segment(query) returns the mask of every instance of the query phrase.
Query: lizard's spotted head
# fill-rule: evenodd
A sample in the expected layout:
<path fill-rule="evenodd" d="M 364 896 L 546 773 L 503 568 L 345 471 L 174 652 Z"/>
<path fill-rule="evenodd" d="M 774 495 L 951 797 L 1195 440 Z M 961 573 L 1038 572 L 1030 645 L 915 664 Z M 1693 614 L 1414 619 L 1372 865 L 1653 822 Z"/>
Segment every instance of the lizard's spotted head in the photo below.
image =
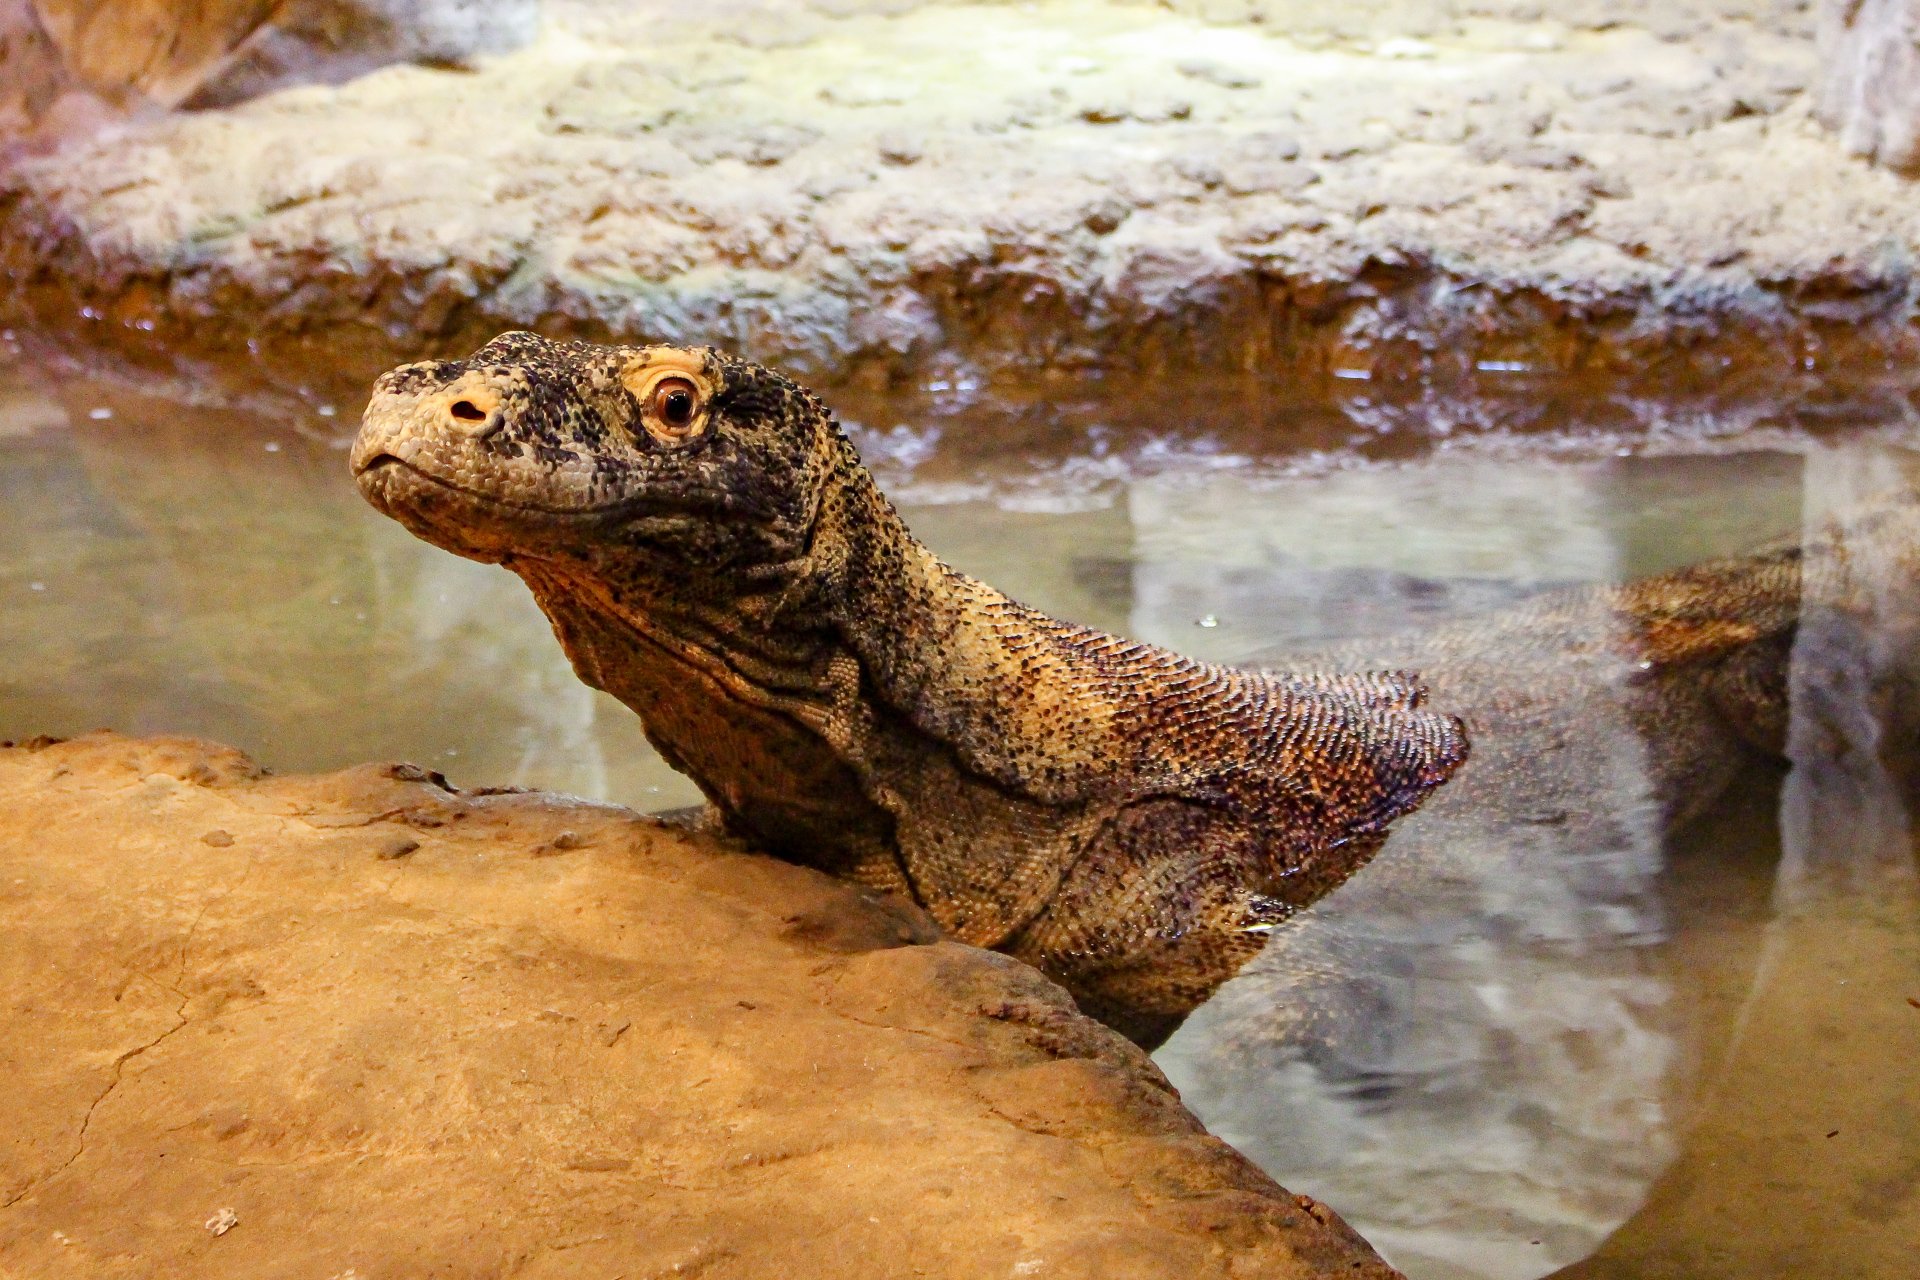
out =
<path fill-rule="evenodd" d="M 713 350 L 669 347 L 605 347 L 509 332 L 463 360 L 426 362 L 393 369 L 378 380 L 352 453 L 353 472 L 367 500 L 429 541 L 476 559 L 601 559 L 624 551 L 661 555 L 692 568 L 718 568 L 788 557 L 805 537 L 839 432 L 819 402 L 782 376 Z"/>

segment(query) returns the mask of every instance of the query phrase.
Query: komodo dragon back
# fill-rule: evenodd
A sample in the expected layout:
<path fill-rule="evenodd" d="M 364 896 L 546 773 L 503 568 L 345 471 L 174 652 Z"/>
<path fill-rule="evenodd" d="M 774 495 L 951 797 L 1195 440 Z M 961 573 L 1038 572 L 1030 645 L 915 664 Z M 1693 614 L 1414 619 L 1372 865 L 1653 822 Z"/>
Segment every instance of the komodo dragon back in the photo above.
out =
<path fill-rule="evenodd" d="M 696 781 L 724 825 L 771 853 L 914 899 L 953 937 L 1030 960 L 1111 1024 L 1147 1044 L 1160 1039 L 1262 946 L 1267 931 L 1339 884 L 1377 850 L 1389 822 L 1414 808 L 1466 758 L 1460 721 L 1425 710 L 1413 675 L 1285 676 L 1231 670 L 1052 619 L 945 565 L 908 532 L 821 401 L 781 375 L 711 349 L 596 346 L 507 333 L 466 359 L 403 366 L 378 381 L 351 458 L 363 495 L 421 537 L 467 557 L 504 565 L 527 581 L 581 677 L 632 707 L 661 755 Z"/>

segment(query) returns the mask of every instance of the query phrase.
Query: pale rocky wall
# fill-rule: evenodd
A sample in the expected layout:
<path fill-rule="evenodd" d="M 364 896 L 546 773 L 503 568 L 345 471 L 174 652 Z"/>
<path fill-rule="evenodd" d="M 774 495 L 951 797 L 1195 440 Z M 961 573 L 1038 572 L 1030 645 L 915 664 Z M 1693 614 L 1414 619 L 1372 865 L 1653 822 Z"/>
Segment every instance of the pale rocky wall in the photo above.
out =
<path fill-rule="evenodd" d="M 539 30 L 541 0 L 216 0 L 194 5 L 172 0 L 0 0 L 0 138 L 40 114 L 60 89 L 81 88 L 114 101 L 173 106 L 197 96 L 208 103 L 227 103 L 307 79 L 335 82 L 392 61 L 462 62 L 474 55 L 505 52 L 528 43 Z M 1678 5 L 1598 0 L 1165 0 L 1158 6 L 1211 22 L 1257 26 L 1305 47 L 1403 48 L 1409 41 L 1466 36 L 1491 23 L 1538 23 L 1543 42 L 1569 30 L 1604 30 L 1628 20 L 1667 38 L 1682 39 L 1716 23 L 1749 22 L 1781 34 L 1811 35 L 1811 0 L 1716 0 Z M 754 43 L 756 29 L 789 30 L 862 13 L 891 14 L 924 7 L 929 0 L 748 0 L 735 4 L 744 40 Z M 1842 27 L 1833 15 L 1867 10 L 1863 22 L 1846 27 L 1847 59 L 1891 57 L 1886 16 L 1909 4 L 1850 1 L 1828 5 L 1824 27 Z"/>
<path fill-rule="evenodd" d="M 1823 122 L 1837 131 L 1847 151 L 1903 172 L 1920 171 L 1920 43 L 1920 4 L 1913 0 L 1822 0 L 1818 34 L 1823 68 L 1818 111 Z"/>
<path fill-rule="evenodd" d="M 1253 23 L 1304 44 L 1375 44 L 1386 41 L 1457 38 L 1489 23 L 1535 23 L 1547 38 L 1564 31 L 1603 31 L 1623 25 L 1639 26 L 1667 39 L 1685 39 L 1717 26 L 1749 24 L 1782 34 L 1811 35 L 1813 0 L 1596 0 L 1162 0 L 1164 7 L 1213 21 Z"/>
<path fill-rule="evenodd" d="M 280 350 L 313 337 L 357 383 L 379 366 L 523 326 L 582 337 L 716 342 L 819 380 L 1000 378 L 1069 370 L 1287 372 L 1315 394 L 1416 386 L 1463 400 L 1494 393 L 1512 371 L 1584 373 L 1722 397 L 1763 381 L 1772 404 L 1783 381 L 1873 380 L 1910 365 L 1920 296 L 1920 218 L 1904 182 L 1847 157 L 1812 113 L 1817 68 L 1808 4 L 1695 0 L 1675 4 L 1277 3 L 1234 10 L 1071 0 L 1026 4 L 843 0 L 718 0 L 694 10 L 662 0 L 547 0 L 540 40 L 461 75 L 415 65 L 257 97 L 228 110 L 175 112 L 0 171 L 0 312 L 163 360 L 206 348 Z M 272 67 L 235 64 L 223 91 L 266 82 Z"/>

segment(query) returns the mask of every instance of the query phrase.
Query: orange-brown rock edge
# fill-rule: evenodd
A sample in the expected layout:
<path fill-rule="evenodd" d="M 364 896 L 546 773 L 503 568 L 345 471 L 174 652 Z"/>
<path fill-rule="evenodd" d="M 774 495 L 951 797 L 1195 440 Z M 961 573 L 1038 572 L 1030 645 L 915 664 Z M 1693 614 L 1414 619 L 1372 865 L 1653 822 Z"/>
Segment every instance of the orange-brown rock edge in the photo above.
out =
<path fill-rule="evenodd" d="M 185 739 L 100 736 L 0 750 L 0 1136 L 0 1276 L 393 1277 L 749 1276 L 1390 1277 L 1397 1275 L 1324 1206 L 1290 1195 L 1201 1128 L 1141 1051 L 1074 1010 L 1062 992 L 1020 962 L 945 941 L 916 910 L 622 810 L 548 795 L 459 793 L 417 767 L 368 765 L 317 777 L 271 778 L 236 751 Z"/>

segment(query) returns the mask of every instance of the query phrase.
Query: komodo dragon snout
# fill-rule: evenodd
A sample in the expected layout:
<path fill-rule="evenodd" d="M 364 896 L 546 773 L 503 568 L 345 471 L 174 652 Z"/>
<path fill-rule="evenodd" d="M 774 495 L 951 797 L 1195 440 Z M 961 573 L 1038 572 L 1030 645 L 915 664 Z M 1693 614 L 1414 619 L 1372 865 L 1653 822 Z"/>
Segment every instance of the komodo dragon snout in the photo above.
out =
<path fill-rule="evenodd" d="M 1420 683 L 1404 673 L 1297 677 L 1227 669 L 1050 618 L 943 564 L 911 535 L 821 401 L 780 374 L 710 349 L 593 346 L 516 333 L 495 339 L 466 360 L 407 365 L 380 378 L 351 458 L 363 495 L 421 537 L 470 558 L 505 564 L 528 583 L 580 676 L 630 706 L 667 762 L 694 778 L 727 826 L 771 853 L 912 898 L 953 937 L 1024 958 L 1071 990 L 1086 1009 L 1145 1044 L 1159 1040 L 1263 945 L 1265 932 L 1339 884 L 1371 856 L 1392 820 L 1414 808 L 1466 758 L 1466 735 L 1457 719 L 1423 710 Z"/>

